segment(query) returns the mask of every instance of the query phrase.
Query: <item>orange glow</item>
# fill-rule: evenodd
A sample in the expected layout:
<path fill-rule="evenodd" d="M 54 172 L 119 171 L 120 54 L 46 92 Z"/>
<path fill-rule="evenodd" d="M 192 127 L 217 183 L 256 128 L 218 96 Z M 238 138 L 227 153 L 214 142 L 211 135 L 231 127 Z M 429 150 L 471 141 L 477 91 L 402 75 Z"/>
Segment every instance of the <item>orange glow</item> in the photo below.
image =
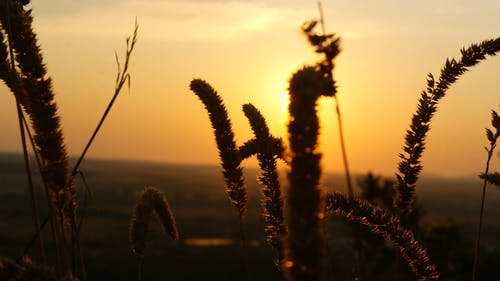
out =
<path fill-rule="evenodd" d="M 202 4 L 191 1 L 138 1 L 125 0 L 108 2 L 104 10 L 101 1 L 80 1 L 77 6 L 71 1 L 56 1 L 50 4 L 34 1 L 30 4 L 34 14 L 34 26 L 54 88 L 68 151 L 73 156 L 79 155 L 112 95 L 116 70 L 114 52 L 123 57 L 124 38 L 130 34 L 136 15 L 139 23 L 138 45 L 132 54 L 130 68 L 131 88 L 120 96 L 89 152 L 88 157 L 132 159 L 179 163 L 195 163 L 218 164 L 218 157 L 206 111 L 188 87 L 191 78 L 200 78 L 209 82 L 223 97 L 232 121 L 238 143 L 248 140 L 252 135 L 241 109 L 242 104 L 249 102 L 255 105 L 266 119 L 272 134 L 286 139 L 287 109 L 288 105 L 287 82 L 291 75 L 304 64 L 313 64 L 319 59 L 300 32 L 301 23 L 318 15 L 316 4 L 305 1 L 292 8 L 284 1 L 210 1 Z M 341 1 L 331 5 L 324 5 L 327 32 L 334 32 L 342 38 L 342 51 L 335 63 L 335 76 L 338 86 L 348 158 L 353 173 L 370 171 L 394 175 L 406 128 L 416 105 L 418 95 L 425 86 L 425 74 L 431 72 L 436 75 L 447 57 L 458 57 L 460 48 L 496 34 L 490 23 L 498 21 L 498 9 L 491 9 L 491 1 L 467 3 L 462 7 L 467 16 L 458 16 L 454 3 L 441 3 L 431 12 L 426 2 L 390 1 L 356 4 L 351 1 Z M 433 122 L 423 162 L 426 172 L 450 176 L 459 175 L 474 175 L 483 164 L 484 128 L 489 123 L 489 110 L 498 108 L 499 99 L 495 84 L 500 58 L 495 56 L 465 74 L 444 99 Z M 332 99 L 321 99 L 318 106 L 321 125 L 319 149 L 323 156 L 323 171 L 342 171 L 336 119 Z M 11 94 L 0 95 L 0 127 L 6 137 L 0 144 L 0 151 L 20 151 L 15 105 Z M 8 92 L 1 84 L 0 90 Z"/>
<path fill-rule="evenodd" d="M 278 101 L 281 106 L 280 117 L 280 126 L 285 127 L 289 121 L 288 116 L 289 97 L 287 89 L 287 85 L 288 84 L 284 83 L 279 87 L 277 94 L 278 92 Z"/>

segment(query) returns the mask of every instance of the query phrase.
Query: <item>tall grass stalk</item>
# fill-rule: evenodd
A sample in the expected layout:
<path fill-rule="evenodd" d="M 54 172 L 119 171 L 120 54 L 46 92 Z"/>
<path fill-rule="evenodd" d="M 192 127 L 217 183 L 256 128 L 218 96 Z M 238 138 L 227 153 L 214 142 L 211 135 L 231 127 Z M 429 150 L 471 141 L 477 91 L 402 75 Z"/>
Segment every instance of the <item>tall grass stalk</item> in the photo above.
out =
<path fill-rule="evenodd" d="M 322 2 L 318 0 L 318 8 L 320 17 L 319 22 L 321 29 L 321 34 L 315 34 L 313 30 L 316 24 L 314 21 L 304 29 L 304 31 L 312 46 L 316 48 L 316 52 L 324 56 L 323 60 L 319 64 L 329 77 L 333 77 L 333 70 L 334 68 L 332 52 L 337 54 L 340 50 L 339 46 L 339 39 L 334 37 L 333 34 L 326 34 L 325 22 L 323 14 Z M 343 123 L 338 94 L 337 92 L 333 95 L 335 107 L 335 112 L 337 116 L 337 121 L 342 159 L 344 170 L 345 180 L 349 197 L 350 199 L 354 198 L 354 194 L 351 175 L 349 167 L 343 127 Z M 359 274 L 362 278 L 360 255 L 361 243 L 359 235 L 354 227 L 351 227 L 355 242 L 356 260 L 353 271 L 355 275 Z M 334 48 L 326 48 L 321 45 L 325 45 L 325 40 L 330 37 L 331 37 L 335 43 Z"/>
<path fill-rule="evenodd" d="M 204 105 L 208 113 L 213 128 L 222 168 L 222 172 L 226 183 L 226 192 L 235 208 L 237 209 L 240 221 L 242 221 L 246 211 L 247 197 L 246 189 L 243 176 L 243 169 L 241 166 L 241 158 L 236 143 L 230 120 L 222 99 L 215 90 L 206 82 L 200 79 L 195 79 L 191 81 L 190 88 L 198 97 Z"/>
<path fill-rule="evenodd" d="M 19 100 L 24 109 L 28 114 L 35 132 L 34 138 L 44 165 L 41 173 L 53 193 L 54 199 L 59 209 L 64 209 L 73 203 L 68 195 L 71 191 L 72 186 L 67 171 L 68 165 L 67 154 L 64 144 L 62 131 L 57 113 L 57 106 L 54 100 L 51 79 L 47 77 L 46 70 L 36 36 L 31 27 L 32 20 L 31 11 L 24 9 L 20 1 L 2 1 L 0 19 L 3 27 L 8 26 L 6 32 L 13 50 L 20 84 L 23 90 L 24 95 L 20 96 Z"/>
<path fill-rule="evenodd" d="M 348 162 L 347 151 L 345 141 L 343 126 L 342 116 L 340 108 L 340 104 L 339 99 L 337 93 L 333 96 L 335 103 L 335 110 L 337 117 L 337 122 L 339 133 L 339 137 L 343 163 L 344 169 L 345 178 L 348 192 L 349 198 L 354 198 L 354 194 L 351 175 Z M 320 16 L 319 22 L 321 27 L 323 37 L 326 35 L 326 31 L 324 17 L 323 13 L 322 2 L 318 0 L 318 8 Z M 328 59 L 325 53 L 325 63 L 329 64 L 329 68 L 333 71 L 334 66 L 332 61 Z M 329 74 L 333 76 L 333 73 Z"/>
<path fill-rule="evenodd" d="M 136 20 L 132 37 L 126 37 L 126 42 L 125 59 L 123 67 L 122 69 L 117 55 L 115 52 L 116 63 L 118 68 L 116 77 L 114 93 L 109 103 L 86 145 L 84 149 L 73 168 L 70 176 L 73 178 L 80 172 L 79 168 L 82 162 L 105 120 L 111 110 L 125 83 L 126 83 L 130 89 L 130 81 L 131 77 L 128 71 L 128 68 L 132 52 L 137 41 L 138 29 L 138 25 Z M 84 278 L 86 274 L 85 272 L 83 258 L 81 252 L 81 247 L 79 239 L 79 226 L 82 224 L 76 222 L 76 218 L 75 216 L 72 231 L 72 239 L 77 242 L 72 244 L 75 248 L 75 250 L 80 258 L 80 264 Z"/>
<path fill-rule="evenodd" d="M 243 169 L 241 166 L 242 159 L 236 143 L 232 125 L 222 99 L 213 87 L 209 85 L 206 81 L 199 79 L 193 79 L 190 84 L 190 88 L 198 97 L 202 102 L 207 110 L 214 133 L 215 138 L 223 171 L 222 172 L 226 186 L 225 190 L 229 197 L 231 202 L 238 212 L 239 225 L 241 242 L 243 253 L 244 262 L 248 279 L 251 279 L 248 258 L 248 249 L 247 245 L 244 218 L 247 206 L 247 193 L 243 175 Z"/>
<path fill-rule="evenodd" d="M 72 269 L 67 262 L 70 249 L 64 232 L 63 221 L 68 217 L 72 218 L 76 204 L 72 195 L 74 186 L 67 174 L 68 162 L 58 115 L 50 78 L 46 77 L 46 70 L 36 36 L 31 27 L 32 20 L 31 11 L 25 9 L 20 1 L 1 1 L 0 21 L 7 37 L 11 51 L 11 63 L 16 62 L 15 68 L 8 71 L 2 71 L 2 78 L 17 97 L 24 110 L 27 112 L 34 130 L 35 151 L 39 154 L 42 164 L 40 170 L 44 184 L 48 187 L 50 200 L 50 211 L 53 239 L 57 254 L 57 264 L 58 273 L 63 276 L 72 275 Z"/>
<path fill-rule="evenodd" d="M 130 81 L 131 77 L 128 71 L 129 62 L 131 57 L 131 55 L 137 41 L 138 27 L 137 21 L 136 19 L 134 29 L 132 37 L 126 37 L 126 44 L 125 59 L 124 64 L 122 69 L 117 55 L 115 52 L 115 56 L 118 70 L 117 71 L 114 93 L 109 103 L 102 116 L 79 158 L 78 159 L 72 171 L 71 175 L 74 177 L 78 174 L 79 167 L 92 143 L 110 111 L 116 99 L 120 93 L 125 83 L 128 83 L 128 87 L 130 88 Z"/>
<path fill-rule="evenodd" d="M 321 95 L 333 96 L 333 81 L 326 76 L 324 72 L 315 67 L 303 67 L 292 76 L 289 87 L 290 101 L 289 107 L 290 121 L 288 125 L 289 141 L 292 156 L 291 167 L 288 176 L 290 185 L 287 196 L 288 218 L 289 233 L 287 239 L 287 254 L 284 269 L 289 279 L 294 281 L 321 280 L 323 271 L 321 266 L 324 253 L 324 238 L 321 220 L 324 216 L 323 200 L 322 196 L 323 192 L 319 186 L 321 171 L 319 164 L 321 156 L 317 149 L 317 140 L 319 132 L 319 122 L 316 110 L 317 101 Z"/>
<path fill-rule="evenodd" d="M 265 229 L 266 237 L 266 242 L 276 250 L 277 254 L 276 266 L 280 269 L 284 259 L 284 249 L 282 242 L 287 233 L 287 229 L 284 223 L 283 208 L 283 200 L 281 197 L 281 189 L 278 176 L 276 159 L 282 155 L 283 151 L 283 145 L 281 139 L 272 137 L 267 126 L 265 119 L 257 108 L 250 104 L 244 104 L 243 110 L 251 125 L 255 138 L 247 142 L 245 147 L 253 147 L 258 160 L 259 166 L 262 172 L 258 177 L 259 182 L 263 186 L 262 191 L 264 198 L 261 203 L 263 207 L 263 215 L 267 225 Z"/>
<path fill-rule="evenodd" d="M 28 181 L 28 188 L 30 196 L 31 206 L 33 214 L 35 229 L 35 234 L 37 238 L 39 246 L 40 255 L 44 264 L 46 263 L 46 257 L 39 219 L 39 213 L 35 196 L 34 191 L 32 174 L 27 147 L 26 141 L 25 128 L 23 121 L 24 117 L 21 106 L 20 99 L 19 95 L 14 95 L 15 100 L 18 119 L 22 147 L 26 174 Z M 16 73 L 15 64 L 15 60 L 12 47 L 12 42 L 10 42 L 10 37 L 8 37 L 8 41 L 10 62 L 10 73 Z M 5 11 L 7 20 L 7 29 L 9 34 L 11 34 L 9 5 L 6 5 Z"/>
<path fill-rule="evenodd" d="M 58 233 L 56 230 L 57 217 L 54 206 L 53 202 L 51 199 L 50 191 L 48 186 L 46 182 L 42 181 L 47 201 L 48 209 L 48 214 L 42 223 L 40 227 L 40 232 L 42 231 L 47 222 L 49 222 L 51 229 L 52 241 L 54 245 L 54 249 L 56 254 L 56 263 L 58 266 L 58 268 L 62 268 L 62 262 L 59 262 L 62 258 L 60 242 L 58 238 Z M 22 115 L 22 120 L 28 136 L 39 170 L 41 170 L 43 166 L 38 152 L 28 123 L 24 115 Z M 30 243 L 25 249 L 24 254 L 26 254 L 30 247 Z"/>
<path fill-rule="evenodd" d="M 489 148 L 485 147 L 485 149 L 487 152 L 487 158 L 483 175 L 483 183 L 481 199 L 480 211 L 479 218 L 479 222 L 475 244 L 474 251 L 474 258 L 472 276 L 472 281 L 477 280 L 478 276 L 478 272 L 479 256 L 481 236 L 482 229 L 484 208 L 486 192 L 486 188 L 488 183 L 488 179 L 490 164 L 491 159 L 493 154 L 496 147 L 496 143 L 500 135 L 500 116 L 494 111 L 492 111 L 492 120 L 491 122 L 496 131 L 494 134 L 492 130 L 486 128 L 486 135 L 489 142 Z"/>
<path fill-rule="evenodd" d="M 33 214 L 35 229 L 35 234 L 38 241 L 39 249 L 43 264 L 46 264 L 46 257 L 44 245 L 39 218 L 39 213 L 37 203 L 35 197 L 35 193 L 34 188 L 31 167 L 27 147 L 26 141 L 25 128 L 23 122 L 23 115 L 21 106 L 19 101 L 16 97 L 16 105 L 18 116 L 19 125 L 22 145 L 24 161 L 25 165 L 25 169 L 28 181 L 28 185 L 32 210 Z"/>
<path fill-rule="evenodd" d="M 399 156 L 401 160 L 398 166 L 397 181 L 395 192 L 395 196 L 394 205 L 404 217 L 410 217 L 413 211 L 413 207 L 415 200 L 416 183 L 423 167 L 420 162 L 421 157 L 425 148 L 425 140 L 430 127 L 431 120 L 437 109 L 437 104 L 445 95 L 450 86 L 463 74 L 471 67 L 486 59 L 487 56 L 495 56 L 500 50 L 500 37 L 495 39 L 486 40 L 478 44 L 473 44 L 466 48 L 461 49 L 461 58 L 457 60 L 455 59 L 447 59 L 444 66 L 441 70 L 439 79 L 435 80 L 433 74 L 428 74 L 427 83 L 427 88 L 423 90 L 419 99 L 416 113 L 413 114 L 410 126 L 406 133 L 403 151 Z"/>

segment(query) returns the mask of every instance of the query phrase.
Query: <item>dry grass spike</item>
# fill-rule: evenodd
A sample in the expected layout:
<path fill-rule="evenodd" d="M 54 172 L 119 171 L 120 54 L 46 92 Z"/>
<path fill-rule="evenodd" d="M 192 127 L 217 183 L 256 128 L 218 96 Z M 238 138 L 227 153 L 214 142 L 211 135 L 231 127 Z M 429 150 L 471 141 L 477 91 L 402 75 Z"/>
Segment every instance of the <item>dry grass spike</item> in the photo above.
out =
<path fill-rule="evenodd" d="M 135 255 L 141 258 L 144 256 L 146 245 L 146 238 L 149 231 L 149 224 L 154 211 L 156 214 L 165 233 L 169 235 L 173 240 L 177 240 L 179 236 L 175 219 L 169 205 L 166 197 L 162 191 L 155 187 L 145 187 L 141 193 L 139 199 L 138 199 L 131 215 L 129 233 L 129 240 L 131 244 L 132 250 Z"/>

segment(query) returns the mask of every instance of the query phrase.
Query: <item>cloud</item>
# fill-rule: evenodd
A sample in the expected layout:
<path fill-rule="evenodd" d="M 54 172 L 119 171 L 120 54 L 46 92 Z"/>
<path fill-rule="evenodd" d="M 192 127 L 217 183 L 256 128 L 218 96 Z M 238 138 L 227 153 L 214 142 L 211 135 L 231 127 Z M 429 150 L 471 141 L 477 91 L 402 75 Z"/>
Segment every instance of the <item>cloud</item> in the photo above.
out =
<path fill-rule="evenodd" d="M 140 33 L 142 38 L 163 41 L 193 41 L 214 42 L 244 39 L 255 33 L 267 30 L 276 25 L 284 24 L 291 21 L 295 27 L 301 16 L 299 11 L 286 8 L 269 6 L 263 3 L 248 1 L 227 1 L 219 0 L 201 1 L 178 1 L 140 0 L 114 1 L 103 4 L 91 0 L 86 6 L 79 4 L 61 2 L 47 3 L 40 13 L 36 14 L 35 24 L 37 29 L 46 35 L 61 36 L 104 36 L 108 37 L 115 36 L 123 37 L 136 16 L 140 25 Z M 57 8 L 62 12 L 56 14 L 53 9 L 48 8 L 47 5 L 64 5 Z"/>

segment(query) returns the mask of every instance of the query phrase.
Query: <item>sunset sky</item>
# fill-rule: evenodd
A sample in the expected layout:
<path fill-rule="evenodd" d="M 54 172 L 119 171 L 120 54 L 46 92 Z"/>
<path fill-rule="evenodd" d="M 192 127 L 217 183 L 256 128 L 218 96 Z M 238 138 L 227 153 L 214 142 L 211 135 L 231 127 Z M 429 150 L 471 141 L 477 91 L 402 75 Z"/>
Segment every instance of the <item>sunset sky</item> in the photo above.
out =
<path fill-rule="evenodd" d="M 304 64 L 312 64 L 318 59 L 300 32 L 300 27 L 304 21 L 318 17 L 317 1 L 279 0 L 93 0 L 32 0 L 35 28 L 54 87 L 68 150 L 71 155 L 79 155 L 113 93 L 116 71 L 115 50 L 122 60 L 126 38 L 133 30 L 135 17 L 139 25 L 138 42 L 130 64 L 131 88 L 124 90 L 89 152 L 89 157 L 149 160 L 179 163 L 218 163 L 218 156 L 207 114 L 202 104 L 189 89 L 189 81 L 195 77 L 207 80 L 223 97 L 233 123 L 239 145 L 253 136 L 240 106 L 249 102 L 258 107 L 266 118 L 273 134 L 286 138 L 286 87 L 291 74 Z M 405 132 L 429 71 L 437 76 L 446 58 L 459 56 L 460 48 L 481 40 L 500 36 L 500 0 L 435 0 L 407 1 L 385 0 L 372 1 L 324 0 L 323 5 L 327 32 L 336 32 L 342 39 L 342 52 L 336 61 L 335 76 L 339 86 L 339 98 L 344 120 L 345 135 L 351 168 L 355 172 L 370 171 L 390 175 L 395 172 Z M 490 109 L 500 110 L 500 57 L 493 57 L 474 68 L 456 83 L 441 102 L 432 126 L 423 160 L 424 172 L 449 176 L 476 175 L 484 169 L 486 140 L 484 128 L 490 126 Z M 324 99 L 320 104 L 322 131 L 320 150 L 324 152 L 323 167 L 328 171 L 342 171 L 333 99 Z M 2 132 L 0 151 L 21 152 L 13 97 L 2 84 L 0 91 L 0 128 Z M 493 168 L 500 170 L 500 158 L 495 156 Z"/>

